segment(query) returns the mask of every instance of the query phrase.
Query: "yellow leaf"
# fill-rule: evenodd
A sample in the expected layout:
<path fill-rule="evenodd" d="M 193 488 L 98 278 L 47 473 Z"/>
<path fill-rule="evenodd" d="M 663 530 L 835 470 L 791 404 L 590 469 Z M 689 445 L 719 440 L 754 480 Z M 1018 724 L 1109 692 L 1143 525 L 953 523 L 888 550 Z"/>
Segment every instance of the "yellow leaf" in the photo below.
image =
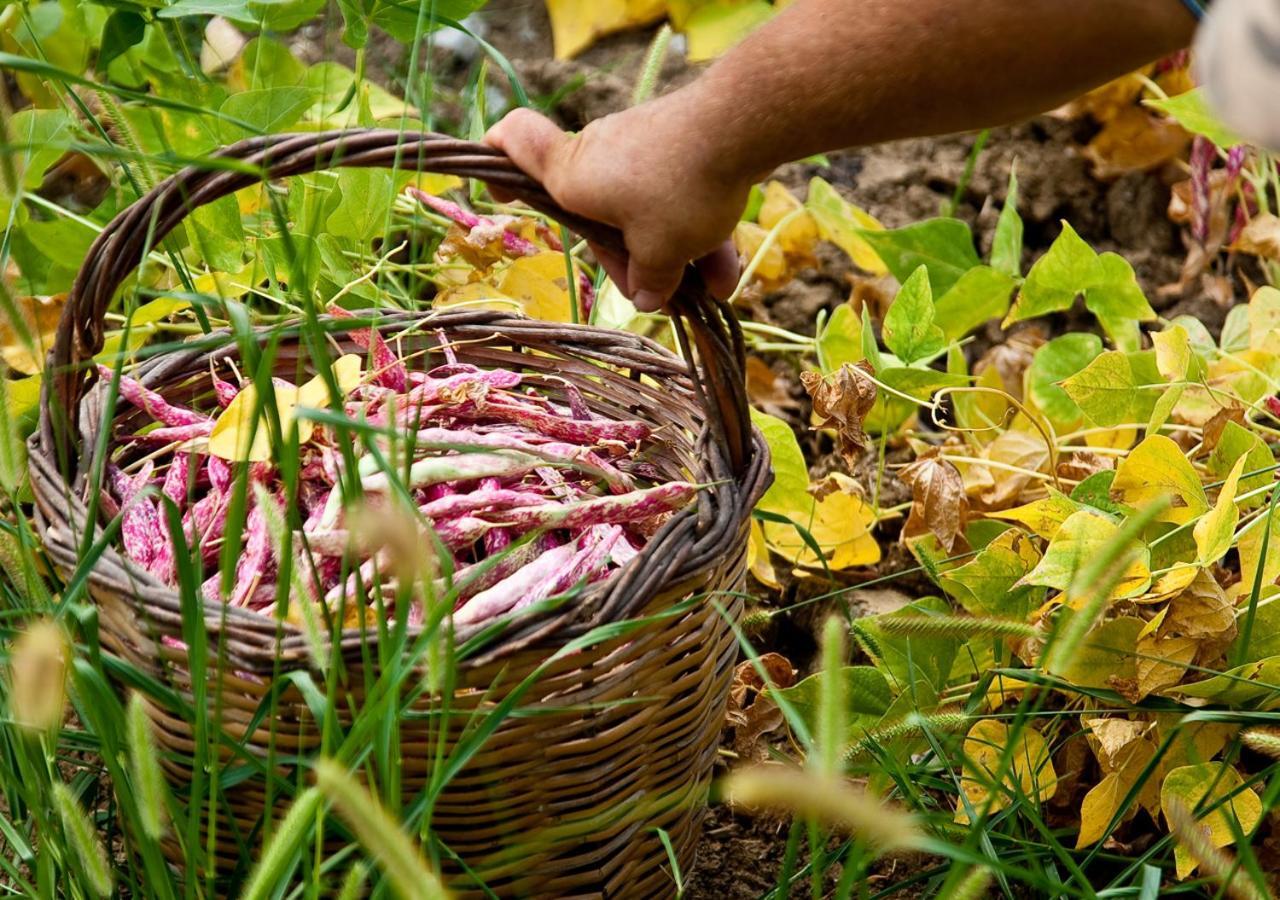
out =
<path fill-rule="evenodd" d="M 757 27 L 770 19 L 774 13 L 773 6 L 764 0 L 707 0 L 691 12 L 684 22 L 682 29 L 688 40 L 688 58 L 692 63 L 713 59 L 731 48 Z"/>
<path fill-rule="evenodd" d="M 1265 348 L 1268 337 L 1276 328 L 1280 328 L 1280 290 L 1267 286 L 1258 289 L 1251 298 L 1247 309 L 1251 350 L 1261 350 Z"/>
<path fill-rule="evenodd" d="M 842 487 L 813 503 L 807 520 L 798 518 L 795 524 L 807 529 L 822 550 L 828 568 L 838 570 L 872 564 L 880 560 L 880 547 L 872 532 L 876 519 L 875 511 L 857 494 L 853 480 L 837 473 L 831 477 Z M 771 546 L 796 564 L 801 566 L 822 567 L 822 562 L 807 544 L 796 528 L 788 524 L 765 522 L 764 532 Z"/>
<path fill-rule="evenodd" d="M 1260 524 L 1245 531 L 1238 543 L 1242 585 L 1246 593 L 1251 590 L 1258 576 L 1258 568 L 1262 567 L 1261 584 L 1264 588 L 1275 584 L 1280 577 L 1280 531 L 1280 513 L 1270 516 L 1264 513 Z M 1262 559 L 1262 543 L 1268 531 L 1269 533 L 1267 558 Z"/>
<path fill-rule="evenodd" d="M 419 190 L 432 195 L 439 196 L 450 190 L 461 187 L 464 183 L 459 176 L 429 172 L 423 172 L 418 174 L 412 182 Z"/>
<path fill-rule="evenodd" d="M 563 252 L 547 251 L 534 256 L 518 258 L 506 269 L 498 285 L 499 291 L 520 303 L 523 312 L 532 318 L 557 322 L 571 322 L 572 316 L 568 286 L 567 269 Z"/>
<path fill-rule="evenodd" d="M 504 295 L 495 287 L 483 281 L 477 281 L 449 288 L 436 296 L 433 302 L 435 308 L 443 308 L 463 307 L 481 309 L 491 309 L 511 313 L 520 312 L 523 306 L 517 301 Z"/>
<path fill-rule="evenodd" d="M 1190 135 L 1174 121 L 1151 113 L 1138 106 L 1129 106 L 1119 111 L 1085 147 L 1082 155 L 1092 164 L 1095 177 L 1102 179 L 1111 179 L 1128 173 L 1151 170 L 1179 156 L 1189 143 Z"/>
<path fill-rule="evenodd" d="M 980 813 L 989 801 L 988 812 L 1004 808 L 1008 804 L 1009 794 L 1026 796 L 1034 802 L 1041 802 L 1052 798 L 1057 791 L 1057 776 L 1044 739 L 1037 731 L 1028 726 L 1022 726 L 1007 759 L 1003 759 L 1011 740 L 1008 726 L 1000 720 L 986 719 L 978 721 L 970 730 L 963 745 L 965 760 L 961 786 L 964 794 L 975 811 Z M 964 825 L 971 820 L 963 800 L 957 807 L 955 821 Z M 993 794 L 991 785 L 1000 785 Z"/>
<path fill-rule="evenodd" d="M 747 551 L 747 563 L 749 571 L 760 582 L 766 586 L 776 590 L 781 588 L 781 584 L 777 576 L 776 571 L 770 560 L 770 553 L 761 524 L 753 518 L 750 528 L 750 535 Z"/>
<path fill-rule="evenodd" d="M 1138 430 L 1132 427 L 1114 427 L 1087 433 L 1084 438 L 1086 445 L 1093 447 L 1125 450 L 1132 447 L 1137 438 Z"/>
<path fill-rule="evenodd" d="M 1188 332 L 1182 325 L 1173 325 L 1151 335 L 1156 355 L 1157 368 L 1162 376 L 1169 381 L 1178 381 L 1186 378 L 1193 356 Z"/>
<path fill-rule="evenodd" d="M 1157 520 L 1181 525 L 1189 522 L 1208 511 L 1209 507 L 1202 484 L 1193 467 L 1173 440 L 1162 435 L 1150 435 L 1137 445 L 1118 466 L 1112 489 L 1122 502 L 1137 508 L 1168 497 L 1173 504 L 1158 516 Z"/>
<path fill-rule="evenodd" d="M 1149 593 L 1136 602 L 1158 602 L 1169 598 L 1179 593 L 1192 583 L 1200 570 L 1198 566 L 1187 563 L 1178 563 L 1154 582 Z"/>
<path fill-rule="evenodd" d="M 332 373 L 342 396 L 348 394 L 358 386 L 361 380 L 362 360 L 361 356 L 356 354 L 346 354 L 332 364 Z M 331 405 L 331 394 L 324 378 L 317 374 L 298 390 L 297 402 L 299 406 L 321 408 Z"/>
<path fill-rule="evenodd" d="M 1075 584 L 1078 573 L 1118 538 L 1120 528 L 1110 520 L 1087 510 L 1082 510 L 1071 515 L 1061 525 L 1036 568 L 1019 583 L 1041 585 L 1066 592 L 1073 587 L 1090 587 Z M 1143 593 L 1150 584 L 1149 549 L 1142 544 L 1134 559 L 1120 576 L 1112 591 L 1112 598 L 1116 599 Z M 1079 597 L 1067 601 L 1078 602 Z"/>
<path fill-rule="evenodd" d="M 208 453 L 221 458 L 236 461 L 264 461 L 270 459 L 271 447 L 269 430 L 264 414 L 254 428 L 254 413 L 259 405 L 256 383 L 246 384 L 218 418 L 208 440 Z M 297 407 L 321 408 L 330 405 L 328 386 L 318 374 L 300 388 L 282 383 L 273 384 L 275 401 L 282 433 L 287 435 L 296 421 L 300 444 L 309 440 L 314 431 L 314 423 L 296 418 Z M 333 374 L 344 396 L 360 383 L 362 358 L 355 354 L 346 354 L 333 363 Z"/>
<path fill-rule="evenodd" d="M 12 297 L 12 312 L 16 312 L 19 321 L 15 321 L 7 304 L 0 311 L 0 352 L 6 364 L 17 371 L 29 375 L 39 374 L 44 371 L 45 357 L 52 344 L 68 295 L 63 293 L 45 297 Z"/>
<path fill-rule="evenodd" d="M 214 456 L 233 461 L 264 461 L 270 458 L 270 439 L 266 422 L 259 420 L 255 426 L 255 412 L 259 406 L 256 383 L 246 384 L 218 418 L 208 439 L 208 451 Z M 275 401 L 282 427 L 287 429 L 287 422 L 292 420 L 297 401 L 297 388 L 291 385 L 276 384 L 274 388 Z"/>
<path fill-rule="evenodd" d="M 1239 511 L 1235 502 L 1237 486 L 1247 460 L 1245 456 L 1240 456 L 1223 485 L 1214 508 L 1195 523 L 1194 536 L 1199 557 L 1198 564 L 1208 566 L 1224 556 L 1231 546 L 1235 528 L 1239 519 Z"/>
<path fill-rule="evenodd" d="M 1210 762 L 1173 769 L 1166 775 L 1160 791 L 1161 805 L 1167 820 L 1176 817 L 1175 805 L 1180 805 L 1186 814 L 1194 815 L 1198 807 L 1208 810 L 1196 816 L 1195 826 L 1201 831 L 1201 838 L 1216 848 L 1228 847 L 1236 841 L 1233 827 L 1247 836 L 1262 818 L 1261 800 L 1252 790 L 1242 787 L 1243 780 L 1238 771 L 1224 762 Z M 1176 873 L 1179 879 L 1187 878 L 1198 867 L 1199 862 L 1180 840 L 1175 849 Z"/>
<path fill-rule="evenodd" d="M 1186 674 L 1188 666 L 1194 661 L 1199 648 L 1199 641 L 1190 638 L 1178 636 L 1160 637 L 1154 634 L 1145 636 L 1138 641 L 1137 650 L 1139 656 L 1136 666 L 1136 690 L 1127 696 L 1136 703 L 1150 694 L 1163 691 L 1180 683 Z"/>
<path fill-rule="evenodd" d="M 867 212 L 843 199 L 830 184 L 816 177 L 811 180 L 806 204 L 817 225 L 820 237 L 835 244 L 843 250 L 860 269 L 877 276 L 887 274 L 888 270 L 884 263 L 866 240 L 858 233 L 858 229 L 883 230 L 883 225 Z"/>
<path fill-rule="evenodd" d="M 766 290 L 772 290 L 786 283 L 790 278 L 790 271 L 784 251 L 778 242 L 774 241 L 764 252 L 755 269 L 754 276 Z M 768 235 L 767 230 L 753 222 L 740 222 L 734 227 L 733 238 L 735 248 L 745 265 L 755 258 Z"/>
<path fill-rule="evenodd" d="M 771 230 L 790 214 L 800 211 L 798 215 L 782 228 L 776 239 L 791 266 L 814 260 L 816 245 L 819 237 L 816 223 L 800 202 L 779 181 L 771 180 L 763 187 L 763 200 L 757 218 L 758 225 L 767 231 Z"/>
<path fill-rule="evenodd" d="M 1107 828 L 1127 793 L 1127 787 L 1118 774 L 1112 773 L 1104 777 L 1085 795 L 1081 807 L 1081 825 L 1076 844 L 1077 850 L 1095 843 L 1105 835 Z"/>
<path fill-rule="evenodd" d="M 568 59 L 583 51 L 601 36 L 625 29 L 648 24 L 661 18 L 665 11 L 665 0 L 547 0 L 546 5 L 551 23 L 555 58 Z"/>
<path fill-rule="evenodd" d="M 988 517 L 1017 522 L 1025 526 L 1035 534 L 1048 540 L 1052 540 L 1062 523 L 1081 508 L 1078 504 L 1062 493 L 1049 488 L 1049 496 L 1012 509 L 987 512 Z"/>

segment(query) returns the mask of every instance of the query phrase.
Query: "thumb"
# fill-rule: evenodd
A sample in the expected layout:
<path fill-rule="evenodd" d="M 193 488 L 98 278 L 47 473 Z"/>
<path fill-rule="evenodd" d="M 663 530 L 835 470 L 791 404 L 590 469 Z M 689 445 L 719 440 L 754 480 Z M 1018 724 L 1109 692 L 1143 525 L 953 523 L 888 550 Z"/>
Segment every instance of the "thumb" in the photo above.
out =
<path fill-rule="evenodd" d="M 547 182 L 559 152 L 570 139 L 569 135 L 562 131 L 548 118 L 528 108 L 516 108 L 488 130 L 483 142 L 503 151 L 524 172 L 548 187 Z"/>
<path fill-rule="evenodd" d="M 643 312 L 655 312 L 661 309 L 677 288 L 683 274 L 684 262 L 664 264 L 651 262 L 632 254 L 629 259 L 627 273 L 627 286 L 631 292 L 631 298 L 635 306 Z"/>

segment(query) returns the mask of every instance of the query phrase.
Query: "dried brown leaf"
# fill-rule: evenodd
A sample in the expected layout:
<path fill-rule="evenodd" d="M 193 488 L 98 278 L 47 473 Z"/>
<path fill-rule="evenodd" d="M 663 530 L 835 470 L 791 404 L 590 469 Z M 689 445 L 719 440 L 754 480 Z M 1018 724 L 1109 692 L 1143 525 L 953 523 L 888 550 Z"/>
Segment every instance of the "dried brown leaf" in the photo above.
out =
<path fill-rule="evenodd" d="M 762 411 L 774 416 L 785 419 L 799 408 L 799 404 L 790 394 L 785 383 L 769 365 L 758 356 L 750 355 L 746 359 L 745 380 L 748 398 L 751 404 Z"/>
<path fill-rule="evenodd" d="M 1083 150 L 1083 156 L 1091 163 L 1095 177 L 1102 179 L 1111 179 L 1133 172 L 1148 171 L 1180 156 L 1190 142 L 1190 135 L 1173 120 L 1152 114 L 1138 106 L 1130 106 L 1119 111 L 1090 142 Z"/>
<path fill-rule="evenodd" d="M 1272 260 L 1280 259 L 1280 217 L 1266 212 L 1254 217 L 1238 236 L 1232 248 L 1237 251 Z"/>
<path fill-rule="evenodd" d="M 856 465 L 860 452 L 869 442 L 862 423 L 874 404 L 877 391 L 876 386 L 869 376 L 870 366 L 864 361 L 855 365 L 843 364 L 837 372 L 825 377 L 816 372 L 801 373 L 802 384 L 811 397 L 815 416 L 822 420 L 818 427 L 835 429 L 837 433 L 837 448 L 851 470 Z"/>
<path fill-rule="evenodd" d="M 964 530 L 968 519 L 969 506 L 962 477 L 958 469 L 950 462 L 939 458 L 936 453 L 916 460 L 900 472 L 900 479 L 912 489 L 913 500 L 909 516 L 903 528 L 903 539 L 931 533 L 948 552 L 954 553 L 963 541 Z"/>
<path fill-rule="evenodd" d="M 100 205 L 111 186 L 111 180 L 95 160 L 85 154 L 75 151 L 68 151 L 44 172 L 41 183 L 35 192 L 39 196 L 76 214 L 84 214 L 92 211 Z"/>
<path fill-rule="evenodd" d="M 1234 422 L 1243 427 L 1245 423 L 1245 408 L 1235 404 L 1220 409 L 1203 425 L 1202 449 L 1204 453 L 1211 453 L 1218 446 L 1225 428 L 1229 422 Z"/>

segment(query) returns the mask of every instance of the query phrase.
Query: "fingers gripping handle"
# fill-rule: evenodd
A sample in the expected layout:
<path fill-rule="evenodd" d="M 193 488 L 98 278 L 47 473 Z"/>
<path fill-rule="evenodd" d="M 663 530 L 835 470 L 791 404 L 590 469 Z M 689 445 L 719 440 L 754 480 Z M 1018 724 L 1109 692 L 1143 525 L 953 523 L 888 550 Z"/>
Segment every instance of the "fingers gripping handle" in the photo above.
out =
<path fill-rule="evenodd" d="M 85 384 L 84 365 L 103 348 L 105 312 L 119 287 L 140 264 L 145 253 L 158 244 L 196 208 L 263 181 L 338 167 L 399 167 L 479 179 L 498 186 L 582 236 L 617 252 L 625 248 L 618 230 L 560 209 L 545 190 L 496 148 L 432 133 L 408 134 L 393 130 L 356 129 L 316 133 L 286 134 L 247 139 L 223 149 L 204 168 L 187 167 L 162 182 L 109 223 L 91 247 L 72 288 L 50 354 L 50 376 L 44 386 L 46 410 L 62 414 L 61 437 L 73 435 L 78 404 Z M 719 440 L 725 444 L 736 473 L 744 472 L 752 451 L 743 372 L 744 358 L 741 335 L 731 311 L 714 301 L 691 265 L 672 303 L 672 314 L 688 324 L 702 364 L 697 366 L 687 345 L 683 345 L 695 383 Z"/>

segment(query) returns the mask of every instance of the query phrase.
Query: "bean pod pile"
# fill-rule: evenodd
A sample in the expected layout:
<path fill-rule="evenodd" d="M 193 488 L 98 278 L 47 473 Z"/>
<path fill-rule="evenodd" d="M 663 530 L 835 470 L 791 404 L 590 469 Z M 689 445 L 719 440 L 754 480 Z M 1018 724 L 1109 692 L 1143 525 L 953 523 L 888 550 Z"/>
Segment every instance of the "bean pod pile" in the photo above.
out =
<path fill-rule="evenodd" d="M 128 376 L 101 366 L 100 377 L 115 384 L 121 411 L 132 404 L 155 422 L 120 438 L 126 464 L 108 464 L 100 502 L 107 517 L 119 516 L 124 555 L 159 580 L 176 586 L 178 552 L 196 561 L 205 598 L 295 619 L 299 602 L 316 604 L 348 625 L 364 621 L 406 585 L 406 571 L 429 559 L 431 575 L 410 587 L 409 624 L 422 622 L 432 602 L 449 602 L 455 625 L 482 623 L 604 579 L 632 559 L 671 513 L 691 501 L 699 486 L 683 481 L 662 481 L 643 450 L 659 438 L 645 422 L 601 418 L 568 381 L 544 392 L 548 380 L 459 362 L 446 348 L 446 363 L 424 373 L 411 370 L 376 328 L 356 328 L 350 337 L 366 353 L 341 357 L 332 366 L 345 415 L 374 437 L 371 444 L 294 411 L 332 406 L 332 382 L 317 378 L 299 387 L 277 379 L 273 397 L 282 432 L 298 429 L 297 489 L 289 492 L 278 468 L 254 383 L 209 373 L 219 409 L 204 412 L 177 405 Z M 239 555 L 228 578 L 218 568 L 238 477 L 249 479 Z M 412 539 L 370 544 L 361 534 L 377 518 L 406 524 Z M 292 558 L 287 585 L 280 576 L 285 552 Z M 355 506 L 350 498 L 355 481 L 361 496 Z"/>

